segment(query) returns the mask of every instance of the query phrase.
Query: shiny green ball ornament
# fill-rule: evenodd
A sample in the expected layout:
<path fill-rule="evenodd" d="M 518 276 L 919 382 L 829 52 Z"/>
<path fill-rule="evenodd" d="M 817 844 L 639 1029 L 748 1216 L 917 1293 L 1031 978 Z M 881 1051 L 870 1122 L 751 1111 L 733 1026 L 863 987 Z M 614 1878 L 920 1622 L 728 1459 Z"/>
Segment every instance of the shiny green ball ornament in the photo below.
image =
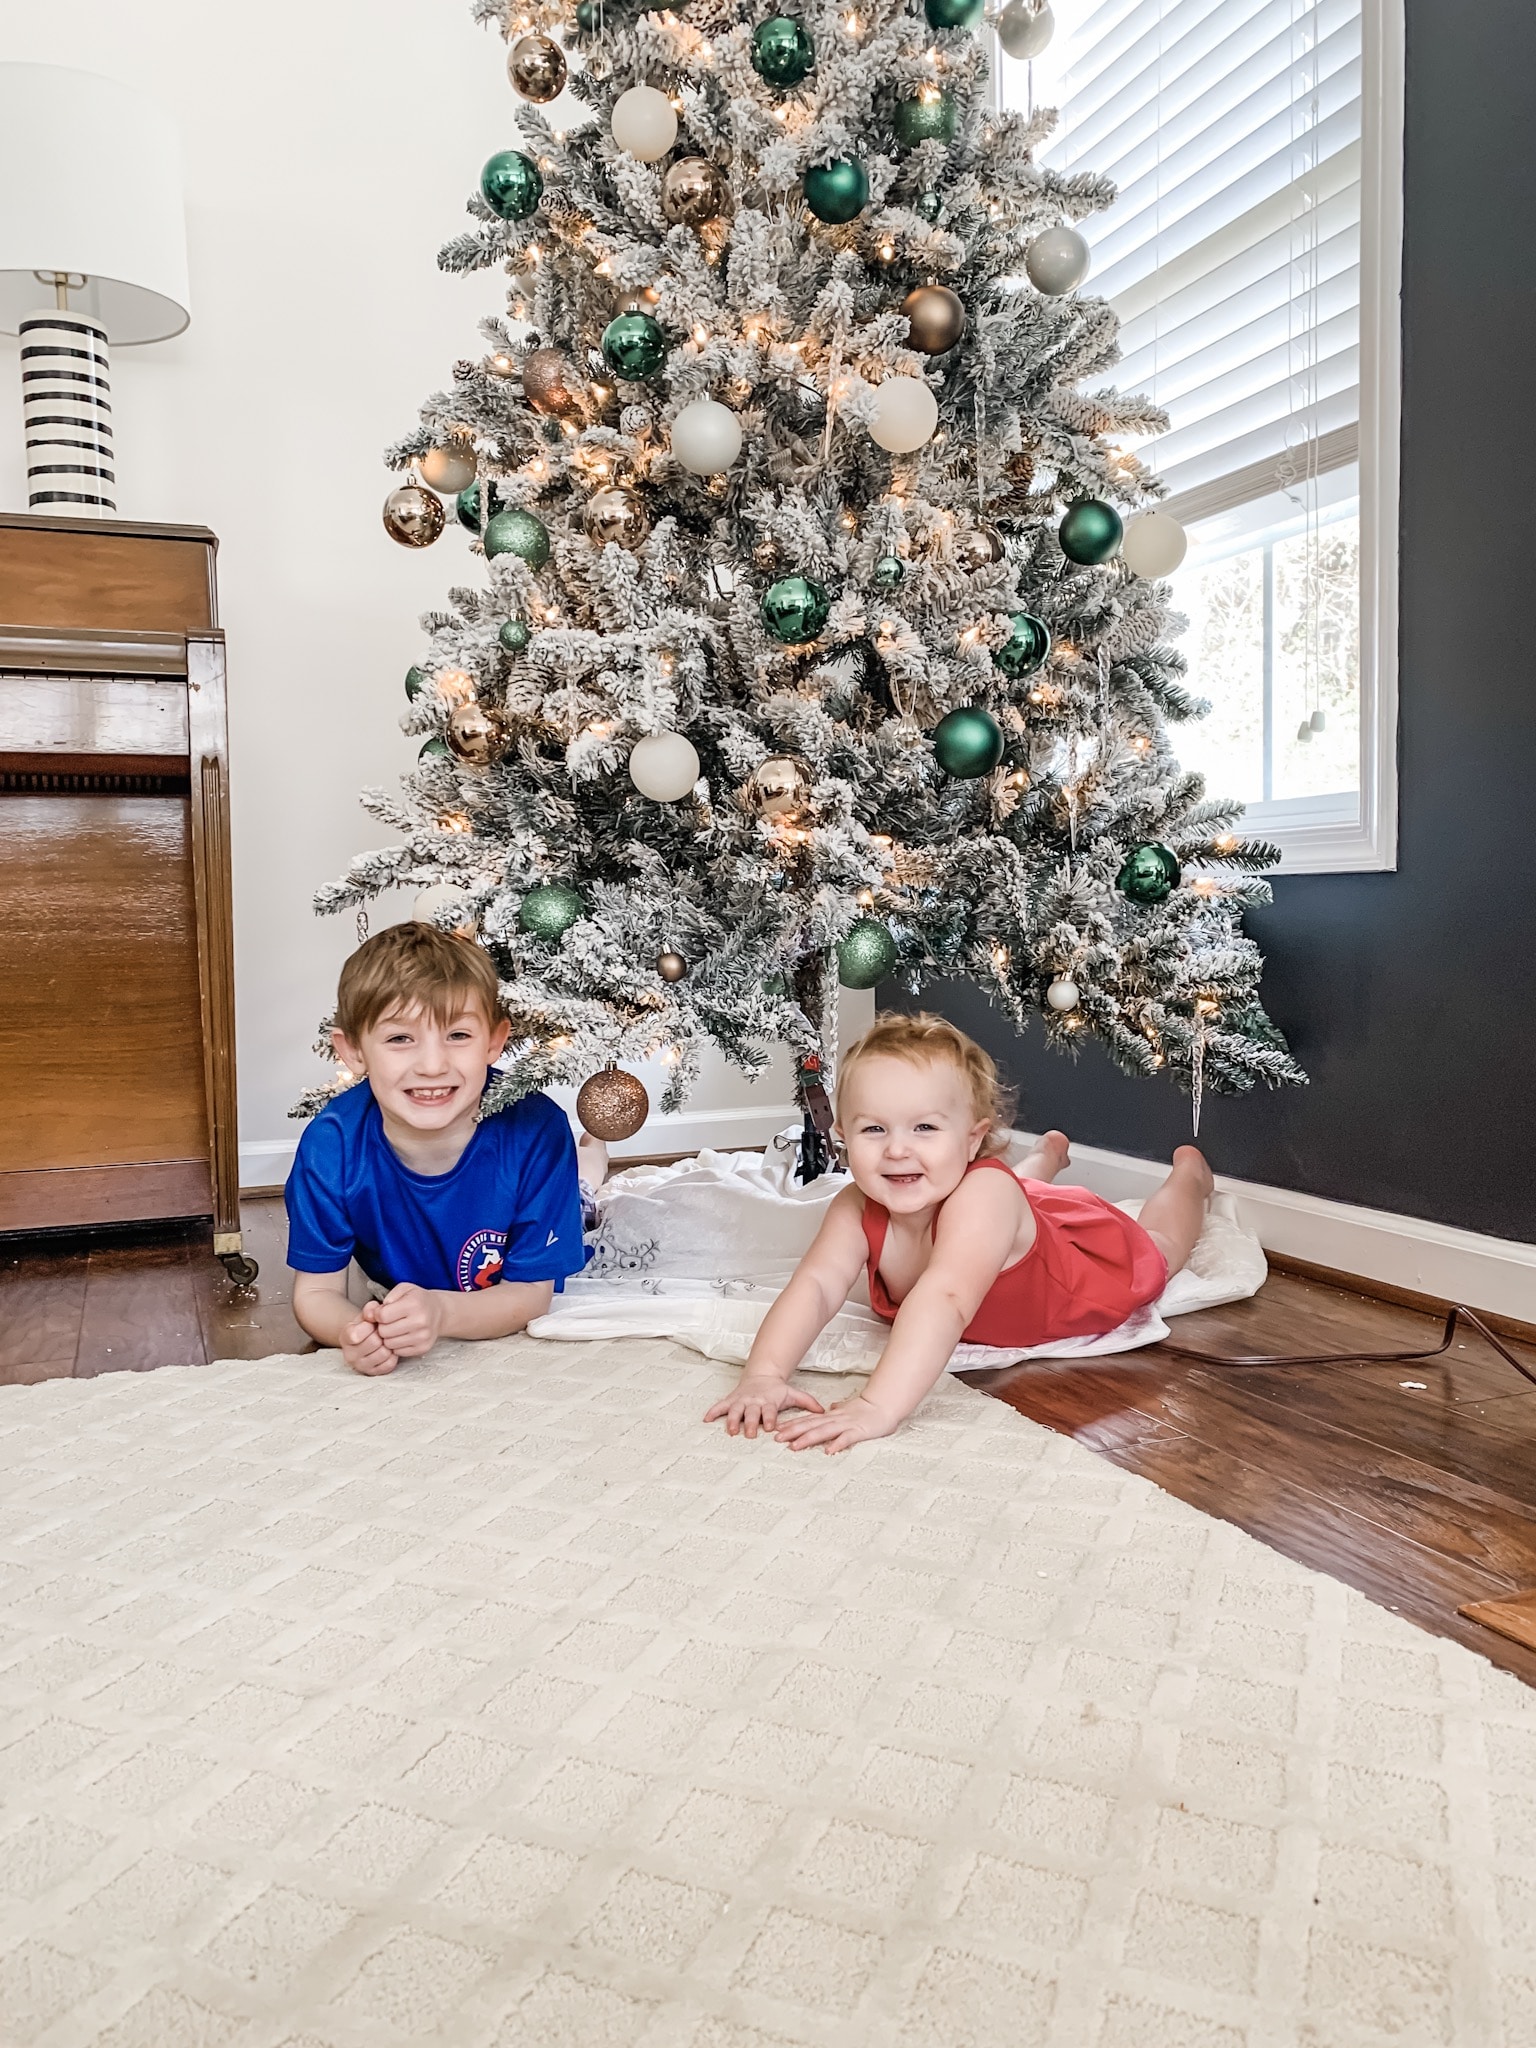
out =
<path fill-rule="evenodd" d="M 528 647 L 532 636 L 531 630 L 524 620 L 518 618 L 505 620 L 498 630 L 498 641 L 501 647 L 510 654 L 518 654 Z"/>
<path fill-rule="evenodd" d="M 788 645 L 804 644 L 814 639 L 825 624 L 830 610 L 831 597 L 823 586 L 802 576 L 791 576 L 775 581 L 762 600 L 761 613 L 765 627 L 779 641 Z"/>
<path fill-rule="evenodd" d="M 868 203 L 869 195 L 868 177 L 862 165 L 853 159 L 838 159 L 830 163 L 809 168 L 802 178 L 802 189 L 807 207 L 818 220 L 830 225 L 844 225 L 854 220 Z"/>
<path fill-rule="evenodd" d="M 925 0 L 925 16 L 929 26 L 935 29 L 972 29 L 980 24 L 984 11 L 984 0 Z"/>
<path fill-rule="evenodd" d="M 1063 554 L 1069 559 L 1081 565 L 1099 565 L 1111 559 L 1120 549 L 1124 529 L 1120 516 L 1111 505 L 1096 499 L 1083 499 L 1070 506 L 1061 520 L 1058 535 Z"/>
<path fill-rule="evenodd" d="M 452 758 L 450 750 L 444 740 L 437 735 L 426 740 L 419 750 L 418 759 L 422 761 L 448 760 Z"/>
<path fill-rule="evenodd" d="M 787 15 L 775 15 L 759 24 L 753 32 L 750 59 L 754 71 L 770 85 L 786 89 L 798 86 L 816 66 L 814 43 L 802 22 Z"/>
<path fill-rule="evenodd" d="M 480 188 L 487 205 L 503 220 L 521 220 L 535 211 L 542 197 L 543 178 L 536 164 L 519 150 L 503 150 L 491 157 L 481 173 Z"/>
<path fill-rule="evenodd" d="M 668 347 L 664 331 L 654 317 L 641 313 L 624 313 L 611 320 L 601 336 L 601 350 L 606 363 L 615 376 L 630 382 L 641 381 L 654 375 L 667 359 Z"/>
<path fill-rule="evenodd" d="M 602 0 L 580 0 L 575 10 L 577 27 L 584 33 L 593 33 L 600 29 L 603 24 L 605 8 Z"/>
<path fill-rule="evenodd" d="M 886 555 L 876 559 L 871 572 L 871 583 L 877 591 L 887 594 L 895 591 L 905 579 L 906 567 L 902 560 L 894 555 Z"/>
<path fill-rule="evenodd" d="M 1052 642 L 1049 630 L 1041 620 L 1027 613 L 1011 614 L 1011 632 L 1008 641 L 994 651 L 993 660 L 996 667 L 1011 680 L 1017 681 L 1025 678 L 1040 668 L 1049 654 Z"/>
<path fill-rule="evenodd" d="M 935 755 L 946 773 L 958 779 L 974 779 L 990 773 L 1001 761 L 1004 750 L 1004 735 L 996 720 L 981 707 L 969 706 L 953 710 L 941 720 L 933 735 Z"/>
<path fill-rule="evenodd" d="M 556 941 L 586 914 L 586 905 L 578 891 L 567 885 L 551 883 L 535 886 L 524 898 L 519 908 L 518 921 L 521 929 L 545 940 Z"/>
<path fill-rule="evenodd" d="M 408 700 L 415 701 L 427 686 L 427 679 L 423 671 L 417 666 L 413 665 L 408 669 L 405 679 L 405 690 Z"/>
<path fill-rule="evenodd" d="M 520 508 L 495 513 L 486 526 L 483 543 L 485 555 L 490 559 L 505 554 L 515 554 L 533 569 L 540 569 L 549 561 L 550 539 L 547 529 L 536 516 Z"/>
<path fill-rule="evenodd" d="M 926 221 L 932 223 L 938 221 L 943 209 L 943 197 L 937 190 L 926 190 L 918 194 L 913 203 L 915 211 Z"/>
<path fill-rule="evenodd" d="M 887 977 L 896 963 L 898 951 L 895 941 L 887 926 L 878 920 L 865 918 L 856 922 L 839 944 L 837 951 L 839 980 L 842 986 L 856 990 L 872 989 Z"/>
<path fill-rule="evenodd" d="M 458 520 L 466 529 L 478 537 L 481 529 L 481 485 L 477 482 L 457 494 L 455 500 L 455 509 Z M 493 511 L 501 509 L 502 493 L 499 487 L 493 484 L 490 488 L 490 503 Z"/>
<path fill-rule="evenodd" d="M 947 92 L 931 88 L 924 94 L 897 102 L 893 117 L 893 132 L 898 145 L 904 148 L 914 148 L 926 141 L 952 142 L 955 133 L 957 117 L 955 102 Z"/>
<path fill-rule="evenodd" d="M 1180 883 L 1181 864 L 1171 849 L 1159 843 L 1149 841 L 1132 849 L 1117 878 L 1117 888 L 1131 900 L 1141 905 L 1155 905 L 1164 901 Z"/>

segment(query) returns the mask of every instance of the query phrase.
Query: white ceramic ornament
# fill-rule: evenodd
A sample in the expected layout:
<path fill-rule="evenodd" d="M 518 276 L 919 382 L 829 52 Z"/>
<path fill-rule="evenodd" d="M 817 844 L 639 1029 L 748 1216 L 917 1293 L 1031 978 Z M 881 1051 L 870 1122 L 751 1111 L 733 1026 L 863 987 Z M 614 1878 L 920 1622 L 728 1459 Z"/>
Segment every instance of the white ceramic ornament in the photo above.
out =
<path fill-rule="evenodd" d="M 477 465 L 474 449 L 466 442 L 459 441 L 432 448 L 417 460 L 416 467 L 422 481 L 441 494 L 452 496 L 465 489 L 476 481 Z"/>
<path fill-rule="evenodd" d="M 616 99 L 611 116 L 611 131 L 616 144 L 639 161 L 652 162 L 664 156 L 674 145 L 678 130 L 676 113 L 666 95 L 654 87 L 641 85 L 629 88 Z"/>
<path fill-rule="evenodd" d="M 659 802 L 677 801 L 690 793 L 699 778 L 700 762 L 696 750 L 683 735 L 670 731 L 663 731 L 643 737 L 633 748 L 627 765 L 631 780 L 642 795 Z"/>
<path fill-rule="evenodd" d="M 1187 535 L 1181 524 L 1167 513 L 1155 510 L 1139 513 L 1126 524 L 1119 556 L 1135 574 L 1149 580 L 1167 577 L 1177 570 L 1185 558 L 1188 545 Z"/>
<path fill-rule="evenodd" d="M 1051 42 L 1056 21 L 1048 0 L 1008 0 L 997 20 L 996 27 L 999 42 L 1007 55 L 1018 61 L 1028 61 L 1040 55 Z"/>
<path fill-rule="evenodd" d="M 414 921 L 436 924 L 438 911 L 447 909 L 464 912 L 466 908 L 463 889 L 458 885 L 443 883 L 426 888 L 418 893 L 411 908 Z"/>
<path fill-rule="evenodd" d="M 739 419 L 730 408 L 712 399 L 700 399 L 684 407 L 673 420 L 670 435 L 672 452 L 685 467 L 696 474 L 710 476 L 727 470 L 740 453 L 743 437 Z"/>
<path fill-rule="evenodd" d="M 1091 259 L 1089 247 L 1084 237 L 1071 227 L 1061 225 L 1044 230 L 1032 239 L 1026 251 L 1025 268 L 1030 280 L 1043 295 L 1064 296 L 1079 286 L 1088 275 Z"/>
<path fill-rule="evenodd" d="M 1050 984 L 1046 993 L 1047 1004 L 1055 1011 L 1065 1013 L 1077 1008 L 1080 998 L 1080 992 L 1076 984 L 1065 978 L 1059 978 Z"/>
<path fill-rule="evenodd" d="M 913 452 L 932 437 L 938 422 L 938 401 L 925 382 L 915 378 L 898 376 L 886 379 L 876 391 L 876 413 L 869 430 L 873 439 L 887 451 L 900 454 Z"/>

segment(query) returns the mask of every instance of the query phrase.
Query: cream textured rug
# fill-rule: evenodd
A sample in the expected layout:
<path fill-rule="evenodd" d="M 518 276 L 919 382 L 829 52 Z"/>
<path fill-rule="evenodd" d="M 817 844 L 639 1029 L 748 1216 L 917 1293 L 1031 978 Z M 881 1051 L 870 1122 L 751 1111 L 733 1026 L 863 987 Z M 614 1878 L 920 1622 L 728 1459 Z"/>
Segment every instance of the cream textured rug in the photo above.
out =
<path fill-rule="evenodd" d="M 354 1378 L 329 1354 L 0 1390 L 0 2039 L 14 2048 L 1022 2048 L 1529 2048 L 1536 2040 L 1536 1697 L 1460 1647 L 1436 1640 L 955 1382 L 896 1438 L 835 1460 L 704 1431 L 697 1418 L 730 1373 L 662 1342 L 553 1347 L 525 1340 L 442 1353 L 387 1380 Z"/>

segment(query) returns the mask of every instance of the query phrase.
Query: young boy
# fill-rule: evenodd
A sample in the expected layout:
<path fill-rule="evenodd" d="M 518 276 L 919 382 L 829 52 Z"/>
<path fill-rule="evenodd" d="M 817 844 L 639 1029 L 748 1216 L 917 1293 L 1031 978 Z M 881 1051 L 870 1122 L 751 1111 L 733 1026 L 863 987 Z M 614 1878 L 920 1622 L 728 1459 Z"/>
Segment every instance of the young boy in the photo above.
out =
<path fill-rule="evenodd" d="M 538 1092 L 480 1120 L 480 1099 L 510 1034 L 491 961 L 480 947 L 421 922 L 406 922 L 370 937 L 346 962 L 340 978 L 333 1045 L 358 1080 L 318 1113 L 304 1132 L 286 1189 L 294 1315 L 304 1329 L 362 1374 L 383 1374 L 429 1350 L 438 1338 L 488 1338 L 514 1333 L 549 1308 L 554 1291 L 585 1264 L 577 1153 L 565 1115 Z M 347 1298 L 348 1269 L 353 1258 L 386 1295 L 359 1309 Z M 584 1139 L 581 1175 L 594 1187 L 606 1173 L 605 1148 Z"/>

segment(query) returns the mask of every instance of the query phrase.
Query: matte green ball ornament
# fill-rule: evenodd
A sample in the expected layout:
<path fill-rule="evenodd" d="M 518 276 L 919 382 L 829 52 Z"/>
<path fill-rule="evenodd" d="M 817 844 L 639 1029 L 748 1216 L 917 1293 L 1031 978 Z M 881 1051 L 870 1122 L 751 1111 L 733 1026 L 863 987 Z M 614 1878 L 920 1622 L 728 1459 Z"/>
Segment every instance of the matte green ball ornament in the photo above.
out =
<path fill-rule="evenodd" d="M 415 701 L 427 686 L 427 679 L 423 671 L 417 666 L 413 665 L 408 669 L 405 679 L 405 690 L 408 700 Z"/>
<path fill-rule="evenodd" d="M 586 914 L 586 905 L 578 891 L 567 885 L 550 883 L 536 886 L 525 896 L 519 908 L 518 920 L 521 930 L 548 941 L 556 941 Z"/>
<path fill-rule="evenodd" d="M 996 667 L 1012 681 L 1026 678 L 1040 668 L 1049 654 L 1052 642 L 1050 633 L 1044 622 L 1027 613 L 1011 614 L 1011 632 L 1008 641 L 994 651 L 993 660 Z"/>
<path fill-rule="evenodd" d="M 1098 499 L 1082 499 L 1070 506 L 1061 520 L 1058 533 L 1063 555 L 1076 563 L 1089 566 L 1103 564 L 1119 552 L 1123 536 L 1123 522 L 1113 507 Z"/>
<path fill-rule="evenodd" d="M 1180 883 L 1182 866 L 1173 851 L 1163 844 L 1149 841 L 1133 848 L 1117 878 L 1117 888 L 1131 900 L 1141 905 L 1155 905 L 1164 901 Z"/>
<path fill-rule="evenodd" d="M 953 710 L 941 720 L 933 735 L 935 755 L 946 773 L 958 779 L 975 779 L 990 773 L 1002 759 L 1005 742 L 1001 727 L 989 713 L 976 705 Z"/>
<path fill-rule="evenodd" d="M 816 66 L 814 44 L 803 23 L 798 19 L 784 15 L 775 15 L 760 23 L 753 32 L 750 59 L 754 71 L 770 85 L 786 89 L 798 86 Z"/>
<path fill-rule="evenodd" d="M 825 624 L 830 610 L 831 596 L 819 583 L 798 575 L 780 579 L 771 586 L 762 600 L 761 613 L 765 627 L 779 641 L 788 645 L 804 644 L 816 638 Z"/>
<path fill-rule="evenodd" d="M 887 926 L 878 920 L 865 918 L 856 922 L 839 944 L 837 951 L 839 980 L 842 986 L 856 990 L 872 989 L 889 976 L 899 955 L 896 943 Z"/>
<path fill-rule="evenodd" d="M 925 16 L 929 26 L 935 29 L 972 29 L 980 24 L 984 13 L 984 0 L 925 0 Z"/>
<path fill-rule="evenodd" d="M 807 169 L 802 180 L 802 189 L 807 207 L 818 220 L 830 225 L 844 225 L 854 220 L 869 202 L 869 183 L 864 167 L 854 159 L 838 159 L 829 163 Z"/>
<path fill-rule="evenodd" d="M 503 220 L 522 220 L 535 211 L 542 197 L 543 178 L 536 164 L 520 151 L 508 149 L 497 153 L 484 165 L 479 186 L 487 205 Z"/>
<path fill-rule="evenodd" d="M 444 739 L 439 736 L 432 736 L 426 740 L 419 750 L 418 759 L 422 761 L 452 760 L 451 752 Z"/>
<path fill-rule="evenodd" d="M 641 313 L 624 313 L 611 320 L 601 336 L 601 350 L 606 363 L 615 376 L 630 382 L 642 381 L 654 375 L 667 359 L 668 347 L 664 331 L 652 316 Z"/>
<path fill-rule="evenodd" d="M 487 559 L 507 554 L 516 555 L 534 570 L 542 568 L 550 558 L 550 540 L 548 531 L 538 518 L 525 510 L 519 508 L 496 512 L 485 528 L 483 544 Z"/>
<path fill-rule="evenodd" d="M 898 556 L 886 555 L 876 559 L 871 572 L 871 581 L 874 588 L 881 593 L 888 594 L 900 587 L 906 576 L 906 566 Z"/>
<path fill-rule="evenodd" d="M 955 133 L 957 116 L 954 100 L 946 91 L 929 87 L 914 97 L 897 102 L 893 117 L 893 132 L 898 145 L 904 148 L 914 148 L 927 141 L 952 142 Z"/>
<path fill-rule="evenodd" d="M 524 620 L 519 618 L 505 620 L 498 630 L 498 642 L 505 651 L 514 655 L 522 652 L 529 644 L 532 636 L 530 628 Z"/>

